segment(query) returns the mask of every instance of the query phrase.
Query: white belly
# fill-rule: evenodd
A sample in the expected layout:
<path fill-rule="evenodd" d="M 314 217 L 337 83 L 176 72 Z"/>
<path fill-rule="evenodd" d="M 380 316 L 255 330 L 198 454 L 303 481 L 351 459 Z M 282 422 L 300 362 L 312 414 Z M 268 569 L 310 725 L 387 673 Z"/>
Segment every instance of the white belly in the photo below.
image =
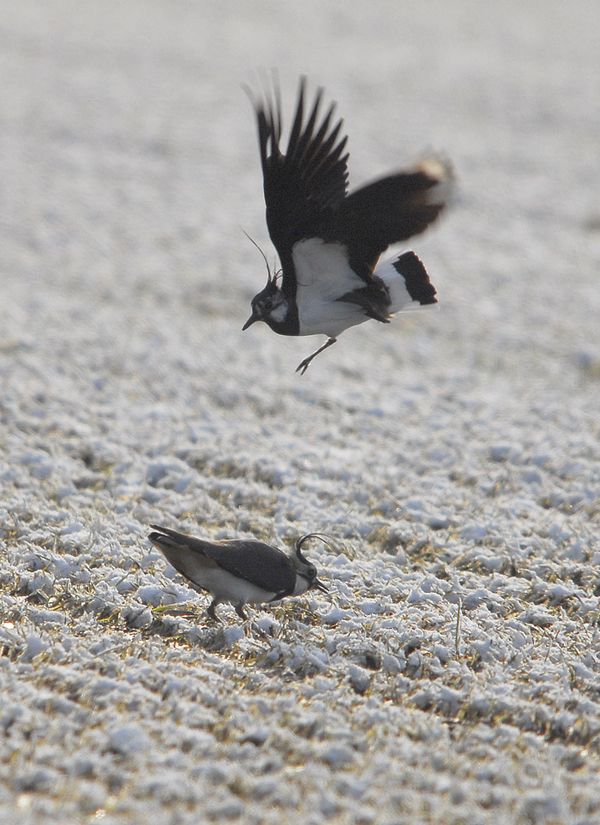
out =
<path fill-rule="evenodd" d="M 327 243 L 317 237 L 295 243 L 292 253 L 296 274 L 297 284 L 296 299 L 298 310 L 300 335 L 324 334 L 335 338 L 345 329 L 366 320 L 363 310 L 355 304 L 336 301 L 341 295 L 365 285 L 349 266 L 345 247 L 338 243 Z"/>
<path fill-rule="evenodd" d="M 235 604 L 258 603 L 265 603 L 273 600 L 276 594 L 271 591 L 267 591 L 243 579 L 239 578 L 220 568 L 207 567 L 196 565 L 193 573 L 194 581 L 198 586 L 210 592 L 213 596 L 221 600 Z"/>
<path fill-rule="evenodd" d="M 296 272 L 297 286 L 296 297 L 299 321 L 299 335 L 323 334 L 335 338 L 347 328 L 369 320 L 363 309 L 358 305 L 337 300 L 345 293 L 365 287 L 365 282 L 355 274 L 349 265 L 345 245 L 338 243 L 327 243 L 317 237 L 295 243 L 292 252 Z M 423 305 L 412 299 L 406 287 L 405 277 L 394 268 L 394 258 L 381 263 L 373 272 L 388 286 L 390 297 L 389 315 L 399 312 L 431 307 L 436 304 Z"/>

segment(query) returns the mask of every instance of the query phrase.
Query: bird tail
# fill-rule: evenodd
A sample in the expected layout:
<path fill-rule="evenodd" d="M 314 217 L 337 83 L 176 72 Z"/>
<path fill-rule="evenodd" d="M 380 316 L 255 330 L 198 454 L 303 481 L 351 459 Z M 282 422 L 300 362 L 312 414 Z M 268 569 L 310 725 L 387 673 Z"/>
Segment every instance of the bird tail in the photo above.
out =
<path fill-rule="evenodd" d="M 199 571 L 211 564 L 207 552 L 209 545 L 203 541 L 167 528 L 156 525 L 151 525 L 153 530 L 148 537 L 151 542 L 158 547 L 170 564 L 189 581 L 191 587 L 197 590 L 203 590 L 202 585 L 198 583 Z"/>
<path fill-rule="evenodd" d="M 422 262 L 414 252 L 408 251 L 394 259 L 386 262 L 377 267 L 374 274 L 380 277 L 388 288 L 390 295 L 390 302 L 389 313 L 393 314 L 397 312 L 417 309 L 421 307 L 433 305 L 437 303 L 436 291 Z"/>
<path fill-rule="evenodd" d="M 171 549 L 181 549 L 190 545 L 190 541 L 195 541 L 191 537 L 170 529 L 156 525 L 150 525 L 154 532 L 151 532 L 148 537 L 150 541 L 164 551 Z"/>
<path fill-rule="evenodd" d="M 181 555 L 182 551 L 184 555 L 191 553 L 200 555 L 206 557 L 211 557 L 211 548 L 215 546 L 209 541 L 208 541 L 175 531 L 171 529 L 156 525 L 150 525 L 153 530 L 148 536 L 149 540 L 159 548 L 176 568 L 181 569 L 178 565 L 174 563 L 173 559 Z"/>

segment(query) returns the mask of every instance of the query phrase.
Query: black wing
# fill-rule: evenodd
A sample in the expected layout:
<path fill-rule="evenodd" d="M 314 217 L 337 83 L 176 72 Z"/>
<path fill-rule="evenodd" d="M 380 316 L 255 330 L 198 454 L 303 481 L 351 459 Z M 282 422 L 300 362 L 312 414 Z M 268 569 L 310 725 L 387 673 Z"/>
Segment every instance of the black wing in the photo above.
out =
<path fill-rule="evenodd" d="M 285 154 L 281 150 L 280 144 L 282 129 L 281 98 L 276 84 L 272 97 L 267 95 L 265 100 L 253 101 L 257 118 L 260 153 L 263 175 L 268 230 L 284 267 L 294 243 L 303 238 L 318 235 L 320 227 L 329 223 L 332 214 L 345 198 L 348 177 L 347 166 L 348 153 L 343 153 L 348 138 L 340 135 L 343 120 L 334 120 L 335 103 L 331 105 L 324 115 L 319 115 L 324 90 L 318 89 L 307 117 L 305 118 L 306 79 L 301 77 L 295 113 Z"/>
<path fill-rule="evenodd" d="M 287 555 L 277 548 L 255 541 L 237 540 L 211 545 L 206 555 L 217 562 L 220 567 L 250 582 L 279 595 L 283 596 L 293 592 L 296 581 L 296 573 Z"/>
<path fill-rule="evenodd" d="M 379 257 L 389 245 L 397 243 L 422 232 L 438 217 L 447 204 L 452 188 L 453 178 L 450 166 L 437 158 L 431 158 L 413 169 L 400 172 L 368 184 L 352 193 L 343 201 L 336 213 L 332 229 L 332 237 L 346 244 L 352 269 L 365 280 L 369 280 Z"/>

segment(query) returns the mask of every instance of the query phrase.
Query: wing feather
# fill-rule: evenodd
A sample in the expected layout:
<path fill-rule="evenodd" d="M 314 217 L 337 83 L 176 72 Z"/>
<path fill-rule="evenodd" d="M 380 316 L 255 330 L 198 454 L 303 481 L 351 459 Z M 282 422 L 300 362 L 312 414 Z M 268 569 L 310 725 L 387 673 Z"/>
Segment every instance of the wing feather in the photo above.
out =
<path fill-rule="evenodd" d="M 282 109 L 280 88 L 276 80 L 261 99 L 251 96 L 256 114 L 268 230 L 282 264 L 282 289 L 286 296 L 295 298 L 299 287 L 293 252 L 296 244 L 313 239 L 312 260 L 313 278 L 336 281 L 342 276 L 329 272 L 325 265 L 330 254 L 326 245 L 337 244 L 345 248 L 349 267 L 370 290 L 368 297 L 377 316 L 386 300 L 373 273 L 379 257 L 388 246 L 424 231 L 444 210 L 452 190 L 453 176 L 449 165 L 435 156 L 413 168 L 403 170 L 366 185 L 347 195 L 348 171 L 347 137 L 342 132 L 343 120 L 335 116 L 335 102 L 322 113 L 323 89 L 317 89 L 312 100 L 308 101 L 306 78 L 301 77 L 285 153 L 282 149 Z M 318 267 L 319 251 L 323 252 L 323 267 Z M 361 290 L 359 298 L 363 303 L 365 298 Z"/>
<path fill-rule="evenodd" d="M 337 211 L 332 232 L 337 239 L 346 242 L 352 268 L 365 280 L 369 279 L 380 255 L 389 245 L 403 241 L 424 231 L 443 211 L 452 193 L 453 183 L 452 171 L 449 165 L 436 158 L 432 158 L 413 169 L 404 170 L 359 188 L 348 196 Z"/>
<path fill-rule="evenodd" d="M 345 199 L 348 178 L 347 165 L 348 153 L 344 154 L 347 138 L 341 135 L 342 121 L 334 122 L 335 103 L 321 116 L 323 89 L 318 89 L 307 112 L 306 78 L 301 78 L 290 132 L 284 154 L 281 147 L 282 119 L 279 87 L 274 83 L 274 93 L 261 100 L 253 99 L 257 121 L 268 230 L 282 262 L 289 261 L 293 244 L 299 240 L 317 234 L 329 223 L 335 210 Z"/>
<path fill-rule="evenodd" d="M 296 574 L 288 557 L 280 549 L 255 541 L 235 540 L 218 544 L 211 544 L 206 551 L 206 555 L 215 561 L 221 568 L 262 588 L 280 595 L 284 595 L 293 592 L 296 580 Z"/>

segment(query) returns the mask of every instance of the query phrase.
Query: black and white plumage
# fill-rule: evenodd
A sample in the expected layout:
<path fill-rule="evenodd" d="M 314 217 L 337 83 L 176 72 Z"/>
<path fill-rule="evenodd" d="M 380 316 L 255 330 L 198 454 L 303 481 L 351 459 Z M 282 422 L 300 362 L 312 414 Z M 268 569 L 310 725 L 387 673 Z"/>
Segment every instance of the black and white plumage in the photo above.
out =
<path fill-rule="evenodd" d="M 273 93 L 253 100 L 257 121 L 268 231 L 282 263 L 280 273 L 268 274 L 267 286 L 252 299 L 252 313 L 242 329 L 261 319 L 277 333 L 290 336 L 327 334 L 327 342 L 296 368 L 303 373 L 317 353 L 330 346 L 345 329 L 371 318 L 386 324 L 396 312 L 436 303 L 436 292 L 421 261 L 412 250 L 378 266 L 379 257 L 390 244 L 400 242 L 425 230 L 442 212 L 451 190 L 452 176 L 450 166 L 437 157 L 428 158 L 412 169 L 399 171 L 347 194 L 348 179 L 346 137 L 342 135 L 342 120 L 334 117 L 335 103 L 322 114 L 323 89 L 317 91 L 311 104 L 307 106 L 306 81 L 302 77 L 285 155 L 281 149 L 282 109 L 279 90 L 276 84 Z"/>
<path fill-rule="evenodd" d="M 304 543 L 313 538 L 325 539 L 317 533 L 306 534 L 296 541 L 293 553 L 289 555 L 277 548 L 255 540 L 236 540 L 213 542 L 192 537 L 164 527 L 150 525 L 154 531 L 149 536 L 150 541 L 159 548 L 173 567 L 188 580 L 193 588 L 200 591 L 209 591 L 213 598 L 207 612 L 212 619 L 219 620 L 214 610 L 220 602 L 232 603 L 238 615 L 243 619 L 247 618 L 243 608 L 246 603 L 266 603 L 301 594 L 312 588 L 328 592 L 324 584 L 318 580 L 315 566 L 308 561 L 301 552 Z"/>

